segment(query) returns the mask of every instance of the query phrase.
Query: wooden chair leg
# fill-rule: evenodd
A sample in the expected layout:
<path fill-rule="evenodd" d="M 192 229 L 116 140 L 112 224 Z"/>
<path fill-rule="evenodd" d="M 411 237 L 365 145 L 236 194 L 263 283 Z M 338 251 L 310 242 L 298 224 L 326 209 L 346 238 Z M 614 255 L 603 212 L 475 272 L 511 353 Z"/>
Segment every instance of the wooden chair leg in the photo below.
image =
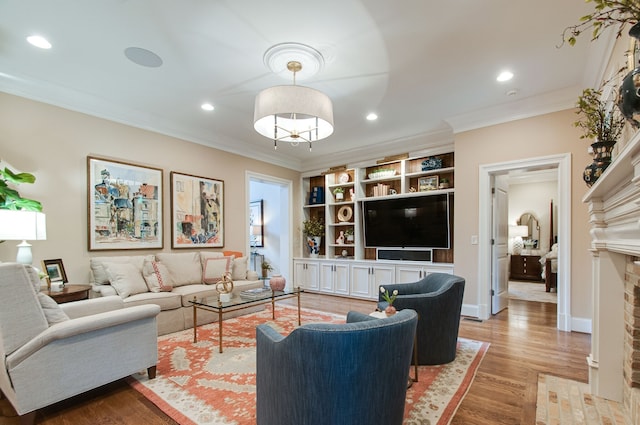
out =
<path fill-rule="evenodd" d="M 156 369 L 157 369 L 156 365 L 152 366 L 147 369 L 147 372 L 149 379 L 155 379 L 156 375 Z"/>

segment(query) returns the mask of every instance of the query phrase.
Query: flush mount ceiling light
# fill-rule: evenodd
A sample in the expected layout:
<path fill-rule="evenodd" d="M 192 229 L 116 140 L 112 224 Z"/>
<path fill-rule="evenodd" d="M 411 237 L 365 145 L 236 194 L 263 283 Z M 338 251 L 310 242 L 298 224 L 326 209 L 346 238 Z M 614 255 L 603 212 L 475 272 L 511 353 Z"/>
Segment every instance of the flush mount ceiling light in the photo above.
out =
<path fill-rule="evenodd" d="M 286 61 L 286 69 L 293 73 L 293 85 L 276 86 L 263 90 L 256 96 L 254 111 L 254 128 L 260 134 L 274 141 L 274 148 L 277 149 L 277 142 L 287 142 L 296 147 L 301 141 L 308 143 L 311 152 L 312 143 L 330 136 L 334 132 L 332 102 L 327 95 L 315 89 L 296 85 L 296 77 L 298 73 L 304 74 L 304 68 L 303 63 L 310 63 L 311 70 L 305 74 L 311 76 L 321 69 L 323 62 L 321 54 L 311 47 L 294 43 L 285 43 L 273 47 L 265 53 L 265 64 L 273 71 L 278 73 L 283 57 L 295 58 Z"/>

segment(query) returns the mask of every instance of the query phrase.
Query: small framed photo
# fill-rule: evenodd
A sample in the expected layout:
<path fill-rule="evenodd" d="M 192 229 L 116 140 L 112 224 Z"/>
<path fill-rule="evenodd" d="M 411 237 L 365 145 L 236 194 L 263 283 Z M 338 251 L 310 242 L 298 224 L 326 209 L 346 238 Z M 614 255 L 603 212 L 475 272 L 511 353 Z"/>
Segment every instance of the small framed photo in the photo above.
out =
<path fill-rule="evenodd" d="M 65 272 L 63 264 L 62 259 L 53 259 L 49 260 L 43 260 L 42 263 L 43 267 L 43 271 L 47 274 L 51 282 L 58 282 L 67 283 L 68 281 L 67 276 Z"/>
<path fill-rule="evenodd" d="M 423 177 L 419 178 L 418 183 L 418 187 L 420 192 L 425 191 L 434 190 L 438 189 L 439 180 L 439 176 L 430 176 L 428 177 Z"/>

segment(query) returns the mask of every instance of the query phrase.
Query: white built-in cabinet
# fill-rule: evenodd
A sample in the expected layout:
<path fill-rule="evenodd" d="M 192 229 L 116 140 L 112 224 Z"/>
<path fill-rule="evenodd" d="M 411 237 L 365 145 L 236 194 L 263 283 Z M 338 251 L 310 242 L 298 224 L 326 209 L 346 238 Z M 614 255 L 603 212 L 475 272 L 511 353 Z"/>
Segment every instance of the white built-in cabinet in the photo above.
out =
<path fill-rule="evenodd" d="M 453 264 L 446 264 L 412 265 L 405 261 L 394 262 L 390 261 L 361 261 L 314 259 L 295 259 L 294 264 L 294 286 L 302 288 L 306 291 L 345 296 L 356 298 L 376 300 L 378 295 L 379 286 L 387 284 L 412 282 L 416 281 L 430 273 L 439 272 L 453 274 Z"/>
<path fill-rule="evenodd" d="M 302 220 L 316 219 L 325 223 L 325 235 L 322 239 L 319 257 L 311 258 L 307 249 L 306 238 L 303 234 L 302 250 L 300 257 L 294 259 L 294 285 L 310 291 L 367 299 L 378 299 L 378 286 L 393 283 L 414 282 L 433 272 L 453 273 L 453 246 L 447 250 L 433 250 L 433 262 L 377 260 L 376 248 L 365 248 L 361 213 L 362 201 L 375 198 L 430 196 L 445 193 L 452 197 L 455 191 L 455 160 L 453 152 L 442 150 L 438 151 L 426 151 L 412 156 L 405 154 L 370 162 L 364 162 L 351 167 L 345 166 L 335 167 L 323 172 L 312 172 L 302 176 Z"/>
<path fill-rule="evenodd" d="M 294 286 L 303 288 L 314 291 L 320 290 L 319 281 L 319 266 L 318 261 L 294 260 Z"/>

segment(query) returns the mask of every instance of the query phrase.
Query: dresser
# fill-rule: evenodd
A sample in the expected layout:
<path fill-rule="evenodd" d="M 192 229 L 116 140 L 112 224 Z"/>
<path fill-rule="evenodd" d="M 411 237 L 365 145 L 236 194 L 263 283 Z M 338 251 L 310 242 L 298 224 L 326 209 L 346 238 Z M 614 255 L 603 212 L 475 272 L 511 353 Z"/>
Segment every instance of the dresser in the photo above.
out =
<path fill-rule="evenodd" d="M 511 255 L 510 262 L 510 279 L 515 280 L 542 281 L 542 267 L 539 261 L 541 257 L 537 255 Z"/>

